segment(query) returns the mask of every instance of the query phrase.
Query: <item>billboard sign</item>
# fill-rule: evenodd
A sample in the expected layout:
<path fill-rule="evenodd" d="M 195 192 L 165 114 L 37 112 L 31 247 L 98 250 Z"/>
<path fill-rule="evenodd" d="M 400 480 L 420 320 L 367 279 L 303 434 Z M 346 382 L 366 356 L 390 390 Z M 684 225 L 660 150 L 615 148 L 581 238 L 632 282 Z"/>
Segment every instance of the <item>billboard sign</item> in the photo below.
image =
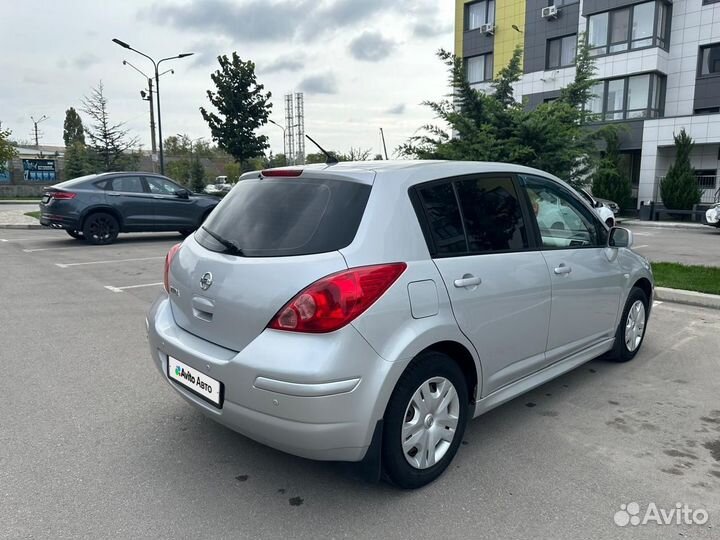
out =
<path fill-rule="evenodd" d="M 10 179 L 10 162 L 6 162 L 5 167 L 0 170 L 0 183 L 9 183 Z"/>
<path fill-rule="evenodd" d="M 24 180 L 30 182 L 30 181 L 45 182 L 55 182 L 56 180 L 55 160 L 39 159 L 22 159 L 23 164 Z"/>

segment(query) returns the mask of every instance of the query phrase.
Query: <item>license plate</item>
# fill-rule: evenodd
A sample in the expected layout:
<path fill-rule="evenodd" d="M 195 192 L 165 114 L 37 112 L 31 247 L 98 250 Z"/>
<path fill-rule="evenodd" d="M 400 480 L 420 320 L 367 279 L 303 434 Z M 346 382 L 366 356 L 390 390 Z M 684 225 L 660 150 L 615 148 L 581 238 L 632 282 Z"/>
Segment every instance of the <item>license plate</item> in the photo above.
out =
<path fill-rule="evenodd" d="M 172 357 L 168 356 L 168 376 L 175 381 L 193 393 L 216 406 L 221 409 L 223 397 L 223 385 L 222 383 L 187 365 Z"/>

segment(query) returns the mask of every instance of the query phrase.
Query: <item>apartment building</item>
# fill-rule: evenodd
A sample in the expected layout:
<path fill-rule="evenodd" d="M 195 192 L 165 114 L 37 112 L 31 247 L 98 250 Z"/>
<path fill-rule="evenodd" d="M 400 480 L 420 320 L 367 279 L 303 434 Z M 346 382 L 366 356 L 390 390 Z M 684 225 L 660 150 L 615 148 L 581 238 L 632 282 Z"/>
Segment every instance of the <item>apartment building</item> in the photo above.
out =
<path fill-rule="evenodd" d="M 617 122 L 625 126 L 622 132 L 623 167 L 632 180 L 634 204 L 660 202 L 659 182 L 675 158 L 673 134 L 684 128 L 696 143 L 692 158 L 704 202 L 712 202 L 719 195 L 720 139 L 720 0 L 651 0 L 456 0 L 455 52 L 466 60 L 469 81 L 478 89 L 487 91 L 489 82 L 509 60 L 516 45 L 524 47 L 524 74 L 515 88 L 515 97 L 531 107 L 558 97 L 560 90 L 574 78 L 574 64 L 578 36 L 586 35 L 597 67 L 596 97 L 589 106 L 602 122 Z"/>

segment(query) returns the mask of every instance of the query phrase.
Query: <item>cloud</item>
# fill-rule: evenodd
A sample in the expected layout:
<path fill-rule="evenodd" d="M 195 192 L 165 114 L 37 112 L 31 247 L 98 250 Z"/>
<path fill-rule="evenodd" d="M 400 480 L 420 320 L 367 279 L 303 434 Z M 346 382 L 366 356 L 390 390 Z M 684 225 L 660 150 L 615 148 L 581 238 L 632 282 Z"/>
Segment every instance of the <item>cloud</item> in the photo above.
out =
<path fill-rule="evenodd" d="M 259 65 L 258 70 L 265 74 L 285 71 L 294 72 L 300 71 L 304 68 L 305 64 L 304 60 L 297 58 L 280 57 L 264 65 Z"/>
<path fill-rule="evenodd" d="M 320 74 L 307 77 L 300 82 L 299 89 L 304 92 L 310 94 L 334 94 L 338 93 L 337 83 L 334 74 L 330 73 Z"/>
<path fill-rule="evenodd" d="M 405 112 L 406 108 L 406 104 L 399 104 L 389 108 L 386 112 L 386 114 L 397 115 L 401 115 Z"/>
<path fill-rule="evenodd" d="M 392 52 L 395 47 L 395 43 L 391 40 L 385 38 L 378 32 L 366 31 L 351 41 L 349 46 L 349 50 L 352 56 L 357 59 L 362 61 L 377 62 L 387 58 Z"/>
<path fill-rule="evenodd" d="M 234 0 L 193 0 L 180 4 L 156 3 L 138 13 L 138 19 L 149 18 L 158 23 L 168 23 L 181 30 L 211 31 L 237 42 L 273 42 L 290 41 L 298 37 L 312 41 L 331 31 L 355 25 L 371 17 L 382 10 L 387 10 L 386 0 L 337 0 L 321 3 L 316 0 L 248 0 L 241 2 Z"/>
<path fill-rule="evenodd" d="M 101 60 L 99 57 L 91 53 L 89 53 L 82 56 L 77 57 L 72 60 L 72 64 L 75 68 L 80 70 L 84 70 L 100 62 Z"/>
<path fill-rule="evenodd" d="M 421 38 L 433 38 L 439 36 L 448 34 L 452 32 L 454 27 L 452 22 L 444 23 L 440 21 L 434 22 L 417 22 L 412 28 L 412 33 L 414 37 Z"/>

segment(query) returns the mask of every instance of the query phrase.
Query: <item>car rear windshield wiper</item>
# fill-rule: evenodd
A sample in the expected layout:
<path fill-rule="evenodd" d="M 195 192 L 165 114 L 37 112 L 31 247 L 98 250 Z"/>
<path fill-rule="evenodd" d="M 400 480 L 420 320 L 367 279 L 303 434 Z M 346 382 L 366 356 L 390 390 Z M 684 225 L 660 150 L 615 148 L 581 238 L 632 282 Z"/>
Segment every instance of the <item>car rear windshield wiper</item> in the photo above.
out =
<path fill-rule="evenodd" d="M 206 232 L 226 249 L 225 253 L 239 256 L 243 256 L 243 250 L 235 244 L 229 240 L 225 239 L 213 232 L 208 229 L 204 226 L 200 227 Z"/>

